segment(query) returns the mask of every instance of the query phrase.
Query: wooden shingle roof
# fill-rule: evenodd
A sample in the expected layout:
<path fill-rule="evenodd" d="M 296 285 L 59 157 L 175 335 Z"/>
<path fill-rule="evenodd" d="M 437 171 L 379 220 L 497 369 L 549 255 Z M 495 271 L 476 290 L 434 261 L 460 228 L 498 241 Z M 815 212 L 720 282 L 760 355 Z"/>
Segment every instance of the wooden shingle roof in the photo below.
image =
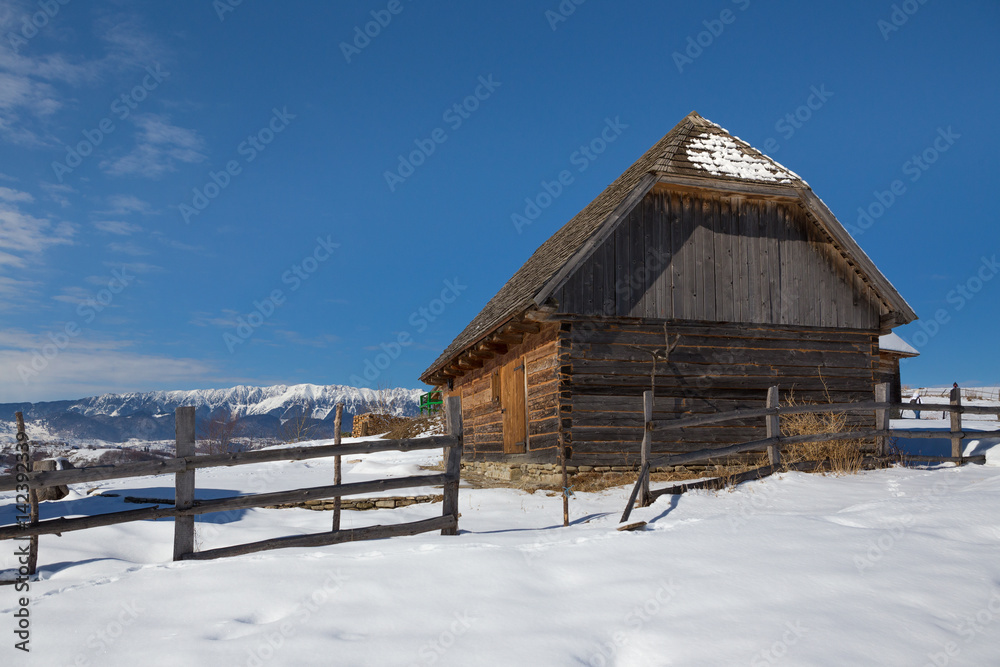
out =
<path fill-rule="evenodd" d="M 911 321 L 916 315 L 800 177 L 722 128 L 692 111 L 579 213 L 542 244 L 420 377 L 425 382 L 466 349 L 480 341 L 517 315 L 545 300 L 559 280 L 606 235 L 606 223 L 626 213 L 660 180 L 699 184 L 703 187 L 717 186 L 737 191 L 753 186 L 760 188 L 768 186 L 786 195 L 810 200 L 806 204 L 814 210 L 814 216 L 846 254 L 851 256 L 859 270 L 881 296 L 901 314 L 900 320 Z"/>

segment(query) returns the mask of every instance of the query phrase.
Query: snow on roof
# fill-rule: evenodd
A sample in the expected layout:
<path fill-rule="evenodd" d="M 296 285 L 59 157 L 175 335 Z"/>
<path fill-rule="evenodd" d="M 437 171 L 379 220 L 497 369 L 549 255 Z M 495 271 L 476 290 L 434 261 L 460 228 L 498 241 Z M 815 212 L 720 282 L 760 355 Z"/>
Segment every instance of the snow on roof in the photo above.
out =
<path fill-rule="evenodd" d="M 879 337 L 879 350 L 899 353 L 909 356 L 915 356 L 920 355 L 918 351 L 910 345 L 904 341 L 901 337 L 894 333 L 890 333 Z"/>
<path fill-rule="evenodd" d="M 687 148 L 687 159 L 698 168 L 706 170 L 711 174 L 735 177 L 745 180 L 768 181 L 788 184 L 798 177 L 793 173 L 774 162 L 751 155 L 728 134 L 713 134 L 703 133 L 689 141 Z"/>

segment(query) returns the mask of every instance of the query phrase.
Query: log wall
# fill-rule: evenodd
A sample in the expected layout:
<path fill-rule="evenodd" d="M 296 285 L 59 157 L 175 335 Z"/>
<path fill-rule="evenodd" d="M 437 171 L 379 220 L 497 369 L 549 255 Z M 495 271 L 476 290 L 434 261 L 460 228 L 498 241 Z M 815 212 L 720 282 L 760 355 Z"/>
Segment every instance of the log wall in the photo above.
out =
<path fill-rule="evenodd" d="M 559 429 L 558 406 L 557 340 L 559 327 L 558 323 L 546 323 L 538 334 L 527 334 L 522 343 L 509 346 L 507 353 L 486 360 L 483 366 L 455 379 L 453 388 L 447 395 L 462 397 L 464 444 L 463 458 L 471 460 L 555 460 Z M 492 375 L 494 371 L 523 356 L 525 360 L 527 379 L 528 438 L 527 451 L 524 455 L 503 455 L 503 424 L 500 405 L 493 401 Z"/>
<path fill-rule="evenodd" d="M 642 392 L 651 388 L 652 352 L 666 348 L 665 331 L 671 343 L 681 335 L 667 362 L 656 361 L 654 420 L 764 406 L 768 386 L 780 386 L 782 402 L 794 391 L 795 400 L 820 403 L 871 400 L 878 367 L 877 331 L 761 325 L 717 324 L 626 318 L 576 318 L 564 323 L 560 335 L 560 349 L 565 357 L 561 395 L 563 436 L 572 447 L 574 465 L 636 464 L 643 431 Z M 722 447 L 765 437 L 762 419 L 674 431 L 654 431 L 652 446 L 653 455 L 686 452 L 711 447 Z M 874 426 L 874 415 L 853 418 L 851 424 Z"/>

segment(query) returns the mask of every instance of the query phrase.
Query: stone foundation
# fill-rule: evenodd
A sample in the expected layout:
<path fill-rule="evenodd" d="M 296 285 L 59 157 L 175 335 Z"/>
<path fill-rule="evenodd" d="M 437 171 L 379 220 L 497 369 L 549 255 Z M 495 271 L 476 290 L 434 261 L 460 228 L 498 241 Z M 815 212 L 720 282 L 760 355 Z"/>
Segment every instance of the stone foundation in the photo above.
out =
<path fill-rule="evenodd" d="M 462 461 L 463 472 L 481 476 L 496 482 L 532 486 L 561 486 L 562 481 L 561 465 L 552 463 L 542 464 L 471 461 Z M 567 475 L 618 473 L 637 473 L 640 466 L 567 465 Z M 724 470 L 723 466 L 713 465 L 691 465 L 689 466 L 671 466 L 653 469 L 652 473 L 677 473 L 714 475 Z"/>
<path fill-rule="evenodd" d="M 443 495 L 424 495 L 422 496 L 396 496 L 369 498 L 342 498 L 341 503 L 341 510 L 366 510 L 403 507 L 415 504 L 443 502 Z M 302 508 L 319 511 L 334 509 L 334 498 L 310 500 L 299 503 L 292 503 L 269 506 L 266 509 L 277 509 Z"/>

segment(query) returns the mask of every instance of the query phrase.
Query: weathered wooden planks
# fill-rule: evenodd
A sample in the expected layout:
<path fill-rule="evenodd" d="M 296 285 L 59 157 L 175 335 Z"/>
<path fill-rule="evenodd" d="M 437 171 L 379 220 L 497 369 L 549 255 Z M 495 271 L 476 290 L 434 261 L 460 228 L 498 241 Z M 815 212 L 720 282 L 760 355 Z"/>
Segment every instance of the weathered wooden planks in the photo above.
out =
<path fill-rule="evenodd" d="M 873 291 L 799 203 L 735 195 L 663 191 L 650 192 L 556 292 L 561 312 L 683 319 L 722 322 L 744 322 L 877 329 L 882 305 Z"/>

